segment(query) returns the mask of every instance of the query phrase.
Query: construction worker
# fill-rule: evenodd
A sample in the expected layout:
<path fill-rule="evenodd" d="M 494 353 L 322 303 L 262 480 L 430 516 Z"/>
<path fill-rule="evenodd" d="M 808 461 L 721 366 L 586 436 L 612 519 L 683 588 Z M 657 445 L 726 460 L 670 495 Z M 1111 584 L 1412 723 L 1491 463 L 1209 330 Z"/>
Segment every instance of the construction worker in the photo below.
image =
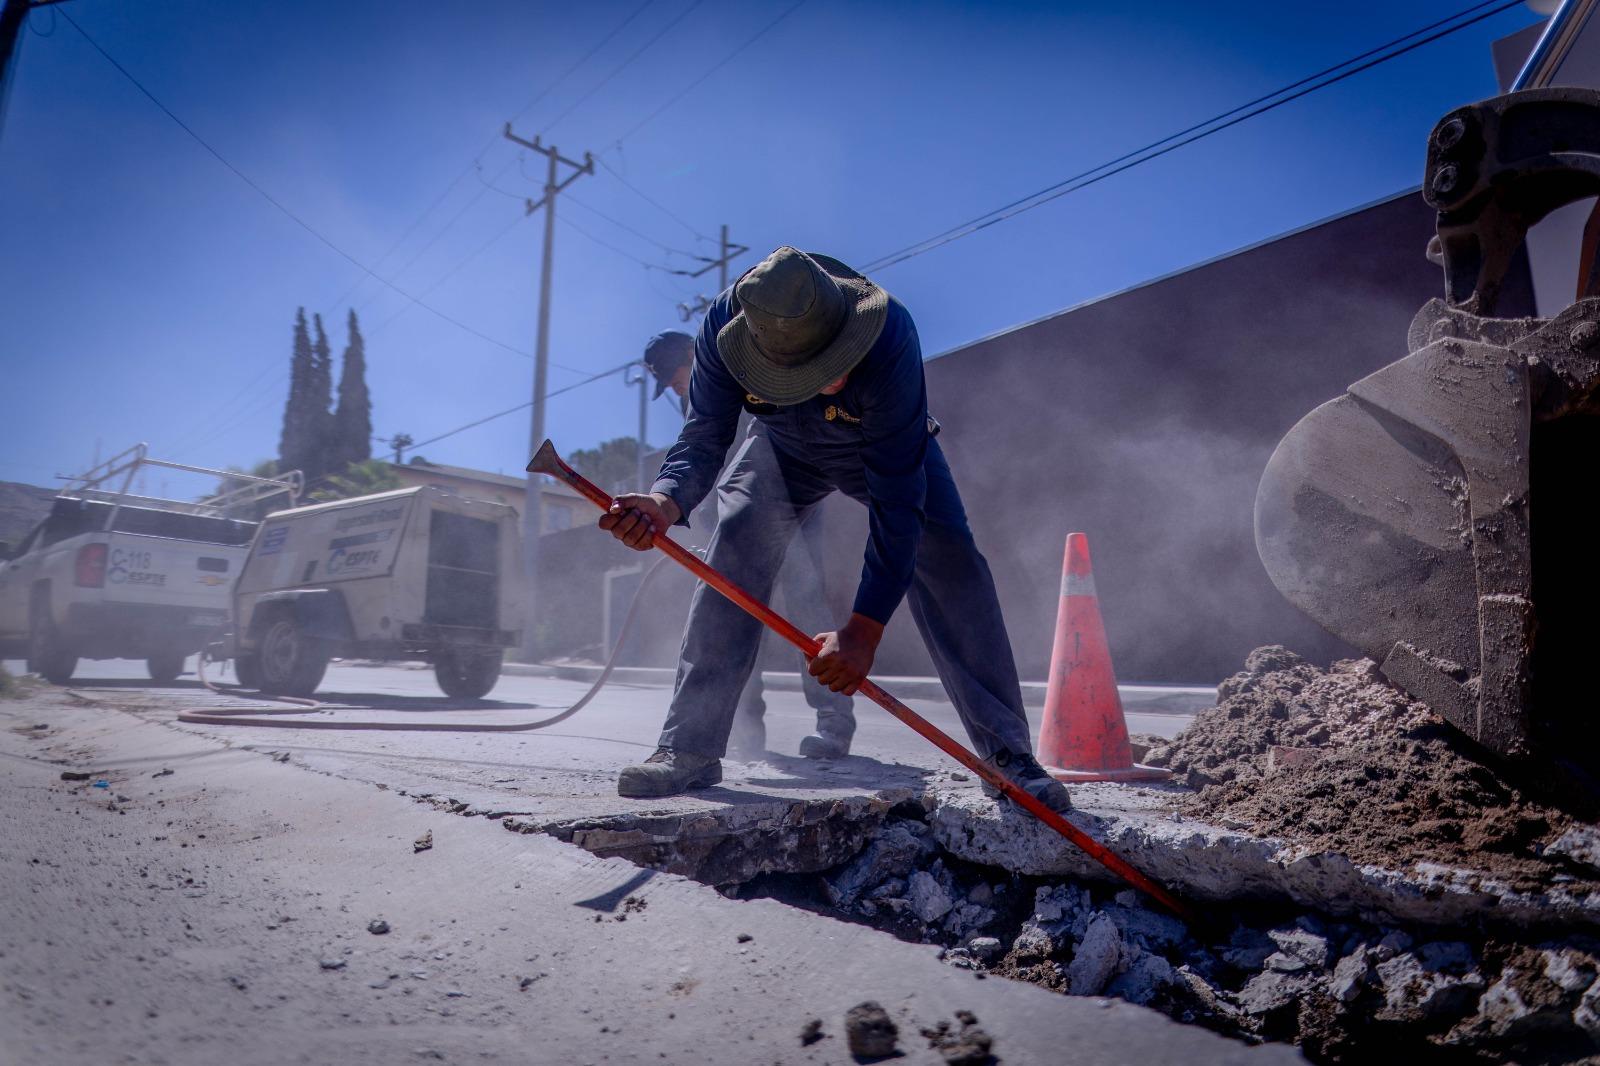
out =
<path fill-rule="evenodd" d="M 789 552 L 777 575 L 787 613 L 799 625 L 814 631 L 827 627 L 830 616 L 825 601 L 819 522 L 814 514 L 799 523 L 799 543 L 803 550 Z M 800 673 L 804 697 L 816 714 L 817 731 L 801 739 L 798 752 L 806 758 L 827 759 L 847 756 L 856 726 L 850 696 L 826 687 L 812 676 L 802 661 Z M 678 396 L 686 419 L 689 411 L 688 398 L 694 354 L 694 337 L 679 331 L 664 331 L 647 341 L 642 360 L 656 380 L 655 398 L 670 389 Z M 741 691 L 728 742 L 729 753 L 738 758 L 753 760 L 762 758 L 766 753 L 765 705 L 759 661 L 750 671 L 749 680 Z"/>
<path fill-rule="evenodd" d="M 755 596 L 767 599 L 794 527 L 824 496 L 838 490 L 869 508 L 869 536 L 852 614 L 838 629 L 817 634 L 821 647 L 808 670 L 832 690 L 853 694 L 870 671 L 886 622 L 909 591 L 912 614 L 974 748 L 1002 774 L 1055 810 L 1070 808 L 1067 791 L 1038 764 L 1032 753 L 1016 670 L 991 574 L 971 535 L 957 488 L 936 439 L 937 424 L 928 414 L 920 348 L 912 318 L 904 306 L 857 272 L 829 257 L 781 246 L 711 304 L 696 343 L 687 421 L 650 492 L 620 495 L 598 524 L 631 548 L 649 550 L 657 534 L 682 521 L 711 489 L 744 408 L 754 415 L 752 429 L 718 485 L 719 515 L 707 562 Z M 762 625 L 718 593 L 702 584 L 694 595 L 672 701 L 655 755 L 619 774 L 619 794 L 629 797 L 664 796 L 717 783 L 740 689 L 755 660 Z"/>

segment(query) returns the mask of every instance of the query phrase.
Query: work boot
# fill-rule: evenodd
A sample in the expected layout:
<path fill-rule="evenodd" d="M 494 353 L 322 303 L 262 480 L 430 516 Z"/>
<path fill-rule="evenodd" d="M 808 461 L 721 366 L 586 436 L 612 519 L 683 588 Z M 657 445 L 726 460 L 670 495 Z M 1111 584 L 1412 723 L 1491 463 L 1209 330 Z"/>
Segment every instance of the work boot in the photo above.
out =
<path fill-rule="evenodd" d="M 620 796 L 630 798 L 644 798 L 668 796 L 692 789 L 709 787 L 722 781 L 721 763 L 719 759 L 691 754 L 661 747 L 642 764 L 623 768 L 618 779 L 618 792 Z"/>
<path fill-rule="evenodd" d="M 735 716 L 728 744 L 729 756 L 742 761 L 759 761 L 766 756 L 766 730 L 763 717 L 747 715 L 742 711 Z"/>
<path fill-rule="evenodd" d="M 1018 753 L 1001 751 L 985 760 L 1010 781 L 1020 787 L 1053 811 L 1065 814 L 1072 806 L 1066 787 L 1051 776 L 1037 761 L 1031 753 Z M 982 785 L 984 793 L 993 799 L 1003 794 L 985 781 Z"/>
<path fill-rule="evenodd" d="M 848 755 L 851 741 L 849 737 L 832 732 L 819 727 L 818 731 L 803 738 L 799 745 L 799 755 L 809 759 L 838 759 Z"/>

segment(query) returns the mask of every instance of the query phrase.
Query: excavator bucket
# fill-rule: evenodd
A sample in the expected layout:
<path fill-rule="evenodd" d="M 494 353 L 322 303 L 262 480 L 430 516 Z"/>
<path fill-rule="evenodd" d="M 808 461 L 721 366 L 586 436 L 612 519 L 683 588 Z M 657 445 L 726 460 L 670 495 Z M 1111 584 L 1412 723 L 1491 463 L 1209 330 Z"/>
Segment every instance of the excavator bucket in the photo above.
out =
<path fill-rule="evenodd" d="M 1586 525 L 1600 486 L 1600 268 L 1594 263 L 1600 212 L 1590 219 L 1575 302 L 1553 318 L 1495 318 L 1499 290 L 1529 227 L 1560 206 L 1600 194 L 1600 93 L 1575 89 L 1542 89 L 1509 94 L 1455 110 L 1440 120 L 1430 137 L 1423 195 L 1438 212 L 1437 238 L 1428 253 L 1444 266 L 1445 296 L 1423 306 L 1408 332 L 1408 356 L 1368 376 L 1303 418 L 1279 444 L 1261 479 L 1254 512 L 1258 551 L 1272 580 L 1287 598 L 1335 635 L 1380 663 L 1383 674 L 1487 749 L 1514 760 L 1558 751 L 1596 727 L 1572 705 L 1585 688 L 1600 570 Z"/>

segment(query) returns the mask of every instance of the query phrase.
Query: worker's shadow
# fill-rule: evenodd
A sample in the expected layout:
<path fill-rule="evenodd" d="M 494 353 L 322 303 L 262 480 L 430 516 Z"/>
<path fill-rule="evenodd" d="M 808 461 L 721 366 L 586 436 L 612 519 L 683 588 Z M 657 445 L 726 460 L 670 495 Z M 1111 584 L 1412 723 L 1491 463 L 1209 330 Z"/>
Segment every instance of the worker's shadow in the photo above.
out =
<path fill-rule="evenodd" d="M 759 763 L 750 764 L 751 773 L 735 775 L 746 785 L 764 790 L 835 789 L 899 787 L 915 787 L 924 784 L 936 771 L 927 767 L 897 762 L 884 762 L 865 755 L 852 755 L 837 759 L 815 760 L 768 751 Z M 764 774 L 763 766 L 777 770 L 779 774 Z"/>

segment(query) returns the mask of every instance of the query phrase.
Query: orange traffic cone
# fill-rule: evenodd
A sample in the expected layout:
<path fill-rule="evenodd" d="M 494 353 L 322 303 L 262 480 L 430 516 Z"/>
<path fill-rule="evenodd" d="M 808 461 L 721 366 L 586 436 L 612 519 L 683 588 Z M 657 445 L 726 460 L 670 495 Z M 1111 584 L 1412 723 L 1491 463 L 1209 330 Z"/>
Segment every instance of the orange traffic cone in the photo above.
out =
<path fill-rule="evenodd" d="M 1058 612 L 1043 720 L 1037 747 L 1039 760 L 1058 779 L 1066 782 L 1163 780 L 1171 777 L 1170 771 L 1133 763 L 1127 728 L 1096 597 L 1086 535 L 1072 532 L 1067 538 Z"/>

